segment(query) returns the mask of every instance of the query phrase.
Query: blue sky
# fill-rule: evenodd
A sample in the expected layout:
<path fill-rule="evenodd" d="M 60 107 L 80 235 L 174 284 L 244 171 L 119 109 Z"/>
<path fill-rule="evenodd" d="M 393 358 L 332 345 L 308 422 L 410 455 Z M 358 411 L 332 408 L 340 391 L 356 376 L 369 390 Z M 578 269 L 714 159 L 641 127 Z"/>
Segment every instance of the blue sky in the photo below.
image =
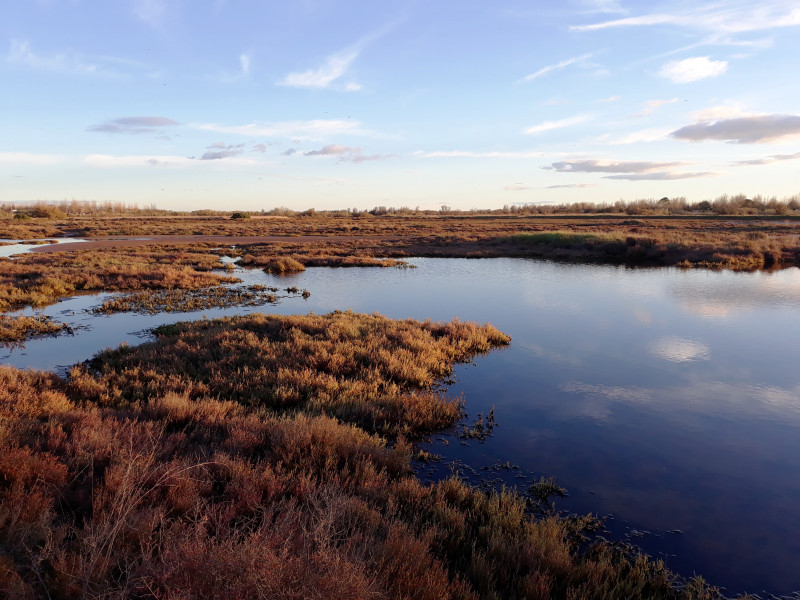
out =
<path fill-rule="evenodd" d="M 524 1 L 400 0 L 391 3 L 343 0 L 240 0 L 5 0 L 0 25 L 0 202 L 70 199 L 125 202 L 171 209 L 370 208 L 377 206 L 492 208 L 524 203 L 599 202 L 681 196 L 697 201 L 735 193 L 784 197 L 800 192 L 800 3 L 793 1 L 635 2 L 608 0 Z"/>

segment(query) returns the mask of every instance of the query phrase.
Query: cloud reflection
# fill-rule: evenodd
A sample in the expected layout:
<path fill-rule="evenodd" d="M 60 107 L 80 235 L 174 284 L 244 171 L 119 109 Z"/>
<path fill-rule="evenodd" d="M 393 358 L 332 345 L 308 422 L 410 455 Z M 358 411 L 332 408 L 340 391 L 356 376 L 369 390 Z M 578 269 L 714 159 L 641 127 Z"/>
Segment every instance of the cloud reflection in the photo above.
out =
<path fill-rule="evenodd" d="M 700 342 L 682 338 L 674 337 L 666 337 L 655 341 L 650 345 L 649 350 L 655 356 L 669 361 L 679 363 L 690 362 L 696 360 L 708 360 L 710 357 L 710 351 L 708 347 Z"/>

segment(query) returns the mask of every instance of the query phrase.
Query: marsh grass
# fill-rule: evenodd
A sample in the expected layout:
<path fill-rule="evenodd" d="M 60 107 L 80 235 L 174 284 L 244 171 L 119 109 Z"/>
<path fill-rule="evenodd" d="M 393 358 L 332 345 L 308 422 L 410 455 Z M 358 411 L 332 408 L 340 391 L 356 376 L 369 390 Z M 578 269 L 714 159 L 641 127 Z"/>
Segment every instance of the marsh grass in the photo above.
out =
<path fill-rule="evenodd" d="M 277 296 L 278 288 L 259 285 L 239 287 L 225 287 L 221 286 L 196 290 L 155 290 L 131 293 L 105 300 L 101 305 L 91 310 L 96 314 L 109 314 L 120 312 L 136 312 L 154 314 L 161 312 L 188 312 L 213 308 L 239 306 L 258 306 L 277 303 L 282 299 L 301 297 L 305 299 L 311 295 L 307 289 L 287 288 L 285 294 Z"/>
<path fill-rule="evenodd" d="M 73 333 L 72 328 L 65 323 L 54 322 L 51 318 L 43 315 L 27 316 L 14 316 L 0 315 L 0 346 L 19 345 L 29 338 L 66 333 Z"/>
<path fill-rule="evenodd" d="M 106 291 L 195 289 L 236 282 L 236 278 L 211 271 L 224 267 L 219 257 L 208 250 L 191 250 L 186 248 L 163 247 L 151 248 L 115 249 L 111 251 L 77 250 L 77 251 L 22 255 L 12 260 L 0 260 L 0 310 L 28 306 L 43 306 L 57 301 L 61 298 L 84 292 Z"/>
<path fill-rule="evenodd" d="M 161 327 L 158 342 L 103 352 L 90 368 L 76 368 L 68 381 L 51 374 L 0 367 L 0 588 L 7 597 L 24 598 L 411 598 L 423 600 L 497 598 L 661 598 L 665 599 L 718 598 L 720 594 L 698 579 L 683 585 L 658 561 L 628 554 L 585 535 L 598 525 L 594 517 L 531 516 L 524 497 L 508 490 L 484 494 L 454 478 L 425 486 L 411 474 L 412 448 L 401 435 L 390 441 L 364 429 L 358 415 L 349 422 L 320 409 L 319 396 L 330 395 L 330 406 L 383 405 L 386 398 L 426 397 L 425 403 L 453 403 L 423 394 L 433 380 L 449 372 L 452 364 L 509 341 L 489 326 L 389 320 L 379 316 L 336 313 L 322 317 L 247 317 Z M 415 411 L 389 412 L 391 435 L 426 430 L 430 421 L 413 419 Z M 263 401 L 270 396 L 251 393 L 251 383 L 256 390 L 305 389 L 303 401 L 289 405 Z M 275 383 L 258 376 L 258 364 L 270 371 L 270 356 L 282 359 Z M 311 363 L 338 381 L 335 389 L 309 371 Z M 371 390 L 351 395 L 367 381 Z"/>

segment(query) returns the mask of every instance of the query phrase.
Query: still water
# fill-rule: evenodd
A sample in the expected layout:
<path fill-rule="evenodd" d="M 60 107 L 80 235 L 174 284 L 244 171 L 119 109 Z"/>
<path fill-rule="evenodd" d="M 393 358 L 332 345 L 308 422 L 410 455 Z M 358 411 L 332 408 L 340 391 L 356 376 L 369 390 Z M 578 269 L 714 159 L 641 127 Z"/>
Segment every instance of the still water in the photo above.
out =
<path fill-rule="evenodd" d="M 730 593 L 766 591 L 782 595 L 800 588 L 800 268 L 753 274 L 572 265 L 517 259 L 413 259 L 416 269 L 312 269 L 286 278 L 238 269 L 236 273 L 248 283 L 308 288 L 310 299 L 288 299 L 276 306 L 209 310 L 182 314 L 93 316 L 84 311 L 109 295 L 73 298 L 48 308 L 44 313 L 78 327 L 74 336 L 31 341 L 22 349 L 0 349 L 0 362 L 60 371 L 104 348 L 148 340 L 148 329 L 160 323 L 261 311 L 285 314 L 350 309 L 401 318 L 488 321 L 513 337 L 511 345 L 458 367 L 451 393 L 463 394 L 470 419 L 494 406 L 498 427 L 487 442 L 464 445 L 454 436 L 437 437 L 429 446 L 444 457 L 438 473 L 456 461 L 469 472 L 496 475 L 506 483 L 524 485 L 540 474 L 552 475 L 570 494 L 556 505 L 562 510 L 611 516 L 609 528 L 614 539 L 627 538 L 684 575 L 701 574 Z M 509 460 L 511 470 L 496 469 Z"/>

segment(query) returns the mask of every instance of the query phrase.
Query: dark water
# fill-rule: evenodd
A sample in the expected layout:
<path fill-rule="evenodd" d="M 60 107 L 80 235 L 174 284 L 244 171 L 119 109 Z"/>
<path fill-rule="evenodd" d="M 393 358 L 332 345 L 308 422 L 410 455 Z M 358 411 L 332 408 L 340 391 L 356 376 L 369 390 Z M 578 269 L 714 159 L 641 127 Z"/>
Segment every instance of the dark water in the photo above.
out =
<path fill-rule="evenodd" d="M 511 346 L 458 367 L 451 391 L 464 395 L 471 418 L 494 407 L 499 429 L 484 443 L 462 443 L 451 435 L 431 446 L 445 458 L 438 472 L 455 460 L 488 477 L 523 485 L 539 474 L 553 475 L 571 494 L 556 505 L 563 510 L 613 515 L 609 527 L 616 538 L 626 537 L 686 576 L 698 573 L 731 592 L 767 592 L 784 594 L 800 588 L 800 270 L 790 269 L 774 273 L 739 274 L 668 269 L 634 270 L 610 267 L 566 265 L 516 259 L 414 259 L 417 269 L 311 269 L 295 276 L 278 278 L 254 270 L 241 274 L 248 282 L 307 288 L 313 294 L 308 300 L 292 299 L 259 310 L 284 314 L 351 309 L 397 317 L 488 321 L 513 336 Z M 57 319 L 88 327 L 72 336 L 32 341 L 22 350 L 0 349 L 0 360 L 17 366 L 56 369 L 86 359 L 105 347 L 148 339 L 143 330 L 165 322 L 252 312 L 259 309 L 218 309 L 186 314 L 91 316 L 81 311 L 106 297 L 95 296 L 67 300 L 45 311 Z M 514 469 L 497 468 L 507 460 Z"/>

